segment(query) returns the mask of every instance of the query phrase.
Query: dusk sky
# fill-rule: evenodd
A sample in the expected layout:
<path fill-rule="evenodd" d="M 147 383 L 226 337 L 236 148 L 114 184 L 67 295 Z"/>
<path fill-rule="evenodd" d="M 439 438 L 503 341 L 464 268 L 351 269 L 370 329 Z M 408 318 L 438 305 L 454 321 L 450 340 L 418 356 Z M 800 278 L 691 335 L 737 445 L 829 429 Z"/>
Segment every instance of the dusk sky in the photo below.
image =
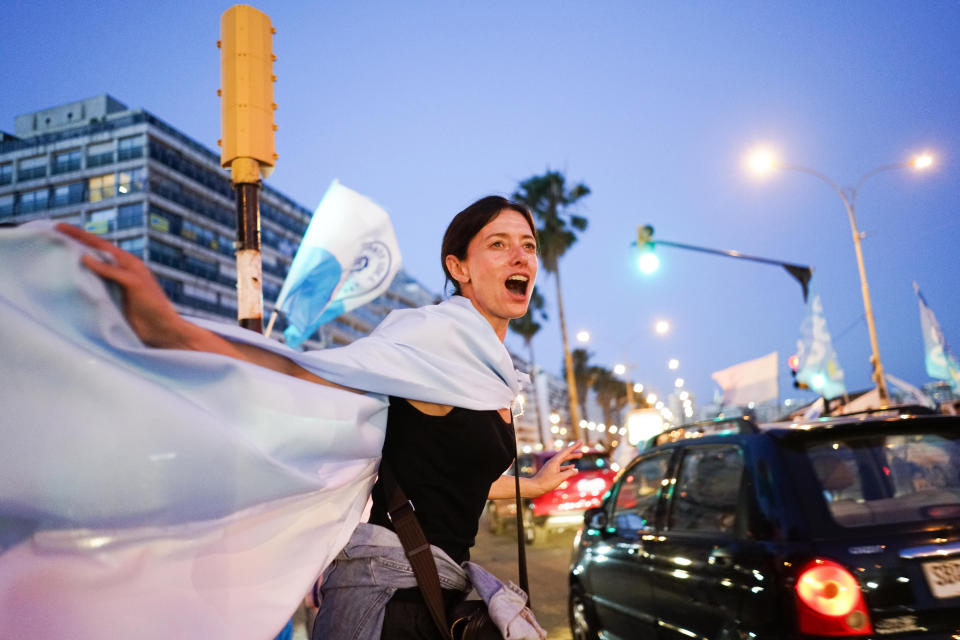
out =
<path fill-rule="evenodd" d="M 870 348 L 850 227 L 841 200 L 826 183 L 799 172 L 780 171 L 760 180 L 746 172 L 743 157 L 759 142 L 776 149 L 785 162 L 819 170 L 841 185 L 853 185 L 871 169 L 927 151 L 936 159 L 930 171 L 886 171 L 865 182 L 858 199 L 858 215 L 883 364 L 889 373 L 918 385 L 927 382 L 914 281 L 918 283 L 948 339 L 960 347 L 960 301 L 958 297 L 960 226 L 960 2 L 850 1 L 825 2 L 259 2 L 275 26 L 278 167 L 267 183 L 312 210 L 333 178 L 379 202 L 392 216 L 407 271 L 433 291 L 442 289 L 439 249 L 444 228 L 455 213 L 482 195 L 511 194 L 521 180 L 554 168 L 593 191 L 576 210 L 590 225 L 560 264 L 569 335 L 586 328 L 594 335 L 588 347 L 596 364 L 629 363 L 632 377 L 665 395 L 677 376 L 666 367 L 671 357 L 701 405 L 717 390 L 710 373 L 777 350 L 781 358 L 781 397 L 814 398 L 791 388 L 786 359 L 794 352 L 805 310 L 799 285 L 781 268 L 662 247 L 661 269 L 651 277 L 638 274 L 631 245 L 639 224 L 652 224 L 658 239 L 741 252 L 811 266 L 849 390 L 868 388 Z M 12 0 L 3 9 L 0 129 L 12 133 L 17 115 L 105 93 L 133 108 L 144 108 L 214 150 L 219 136 L 219 17 L 231 4 L 210 2 L 61 2 Z M 539 286 L 548 301 L 550 322 L 534 340 L 538 363 L 559 375 L 562 356 L 552 277 L 541 270 Z M 662 317 L 673 325 L 667 337 L 655 336 L 652 324 Z M 526 356 L 521 339 L 513 335 L 507 345 Z"/>

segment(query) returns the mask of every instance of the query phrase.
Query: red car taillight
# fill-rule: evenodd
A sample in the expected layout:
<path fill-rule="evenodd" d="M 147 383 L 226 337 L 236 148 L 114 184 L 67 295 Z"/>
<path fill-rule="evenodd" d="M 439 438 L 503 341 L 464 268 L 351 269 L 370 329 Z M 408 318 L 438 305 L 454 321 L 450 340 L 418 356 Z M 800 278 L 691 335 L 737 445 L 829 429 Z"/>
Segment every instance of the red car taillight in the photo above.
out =
<path fill-rule="evenodd" d="M 830 560 L 818 559 L 808 565 L 801 571 L 796 584 L 798 623 L 799 631 L 806 634 L 836 636 L 864 635 L 873 633 L 867 609 L 858 583 L 853 575 L 844 567 Z"/>

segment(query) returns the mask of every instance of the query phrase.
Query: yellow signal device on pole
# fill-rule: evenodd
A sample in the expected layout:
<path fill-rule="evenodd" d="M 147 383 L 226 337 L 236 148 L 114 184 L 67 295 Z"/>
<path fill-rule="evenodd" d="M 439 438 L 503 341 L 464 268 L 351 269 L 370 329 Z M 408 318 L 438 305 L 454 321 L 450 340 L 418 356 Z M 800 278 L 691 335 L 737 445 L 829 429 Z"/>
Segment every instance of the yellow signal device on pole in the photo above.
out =
<path fill-rule="evenodd" d="M 259 187 L 261 179 L 270 175 L 277 160 L 274 144 L 275 125 L 273 115 L 275 108 L 273 85 L 276 80 L 273 70 L 272 38 L 275 31 L 267 14 L 247 5 L 235 5 L 221 15 L 219 47 L 221 56 L 221 114 L 222 136 L 218 143 L 221 148 L 221 165 L 231 169 L 231 180 L 236 191 L 238 223 L 236 249 L 237 268 L 238 320 L 240 326 L 262 333 L 263 302 L 262 297 L 262 265 L 260 251 Z"/>
<path fill-rule="evenodd" d="M 234 5 L 221 16 L 221 39 L 218 43 L 221 57 L 221 117 L 222 123 L 221 166 L 233 168 L 232 182 L 256 182 L 271 175 L 278 156 L 275 152 L 274 133 L 277 127 L 274 121 L 274 84 L 277 78 L 273 73 L 273 64 L 276 58 L 272 50 L 272 42 L 275 31 L 267 14 L 247 5 Z M 254 160 L 259 166 L 257 175 L 251 177 L 248 170 L 237 171 L 235 164 L 238 159 Z"/>

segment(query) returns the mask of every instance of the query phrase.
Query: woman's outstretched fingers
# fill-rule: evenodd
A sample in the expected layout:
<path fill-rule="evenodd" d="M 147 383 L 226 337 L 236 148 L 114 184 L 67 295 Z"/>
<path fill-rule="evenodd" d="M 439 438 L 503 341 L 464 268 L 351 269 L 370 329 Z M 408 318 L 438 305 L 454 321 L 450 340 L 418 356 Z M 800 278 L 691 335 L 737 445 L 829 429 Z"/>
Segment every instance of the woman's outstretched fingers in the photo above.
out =
<path fill-rule="evenodd" d="M 55 226 L 58 231 L 99 252 L 103 259 L 93 254 L 86 254 L 81 257 L 82 263 L 97 275 L 117 283 L 124 289 L 124 314 L 133 329 L 145 344 L 160 347 L 177 347 L 182 342 L 185 323 L 167 298 L 161 286 L 143 261 L 102 238 L 70 225 L 61 223 Z"/>

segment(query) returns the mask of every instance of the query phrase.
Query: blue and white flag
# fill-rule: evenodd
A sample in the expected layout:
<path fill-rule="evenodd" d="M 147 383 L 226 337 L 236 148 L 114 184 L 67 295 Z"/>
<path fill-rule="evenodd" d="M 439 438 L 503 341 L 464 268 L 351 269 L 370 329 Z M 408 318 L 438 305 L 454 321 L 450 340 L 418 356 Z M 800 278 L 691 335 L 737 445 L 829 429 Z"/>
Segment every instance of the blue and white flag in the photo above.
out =
<path fill-rule="evenodd" d="M 825 398 L 833 398 L 846 393 L 842 370 L 828 329 L 819 292 L 814 291 L 807 306 L 807 313 L 800 330 L 800 338 L 797 343 L 798 367 L 796 377 L 797 381 L 805 384 Z"/>
<path fill-rule="evenodd" d="M 279 294 L 276 307 L 286 318 L 288 326 L 284 333 L 286 344 L 296 348 L 323 324 L 346 312 L 369 302 L 386 290 L 401 265 L 401 256 L 388 213 L 364 196 L 335 181 L 329 187 L 313 215 Z"/>
<path fill-rule="evenodd" d="M 920 318 L 925 350 L 925 364 L 927 374 L 932 378 L 949 381 L 954 390 L 960 389 L 960 363 L 952 352 L 948 343 L 934 314 L 927 304 L 915 281 L 913 285 L 919 301 Z"/>

